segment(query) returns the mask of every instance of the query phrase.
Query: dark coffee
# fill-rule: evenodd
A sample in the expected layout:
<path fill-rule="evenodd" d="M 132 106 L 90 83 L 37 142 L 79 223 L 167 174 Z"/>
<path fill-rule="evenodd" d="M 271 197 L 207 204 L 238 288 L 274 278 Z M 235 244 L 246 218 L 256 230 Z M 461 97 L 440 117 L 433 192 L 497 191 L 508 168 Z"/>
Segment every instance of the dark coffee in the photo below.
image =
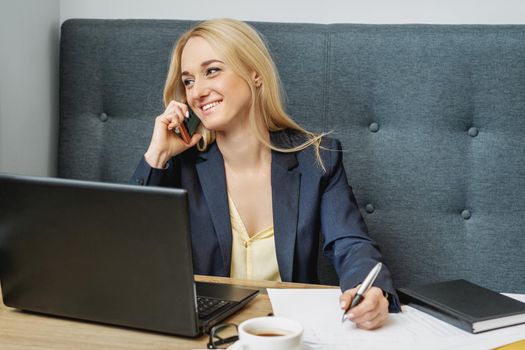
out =
<path fill-rule="evenodd" d="M 268 337 L 272 337 L 285 336 L 291 334 L 291 332 L 283 330 L 269 329 L 255 329 L 246 331 L 250 334 L 258 336 Z"/>

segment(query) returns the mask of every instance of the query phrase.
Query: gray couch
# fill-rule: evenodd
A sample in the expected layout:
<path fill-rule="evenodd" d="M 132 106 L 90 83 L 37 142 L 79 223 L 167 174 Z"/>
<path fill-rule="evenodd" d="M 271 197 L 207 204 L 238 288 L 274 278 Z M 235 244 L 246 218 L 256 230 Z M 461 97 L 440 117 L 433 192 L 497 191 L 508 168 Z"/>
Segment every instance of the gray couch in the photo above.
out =
<path fill-rule="evenodd" d="M 348 175 L 371 235 L 380 245 L 398 287 L 413 283 L 463 278 L 498 291 L 525 293 L 525 26 L 378 25 L 262 23 L 253 24 L 265 37 L 279 69 L 286 93 L 286 107 L 291 116 L 308 129 L 319 132 L 333 130 L 333 136 L 341 140 L 345 149 L 344 160 Z M 149 142 L 154 118 L 163 111 L 162 92 L 171 50 L 179 35 L 193 25 L 191 21 L 161 20 L 68 20 L 62 25 L 60 75 L 60 131 L 58 173 L 60 177 L 110 182 L 127 182 Z M 337 283 L 334 273 L 320 260 L 321 283 Z"/>

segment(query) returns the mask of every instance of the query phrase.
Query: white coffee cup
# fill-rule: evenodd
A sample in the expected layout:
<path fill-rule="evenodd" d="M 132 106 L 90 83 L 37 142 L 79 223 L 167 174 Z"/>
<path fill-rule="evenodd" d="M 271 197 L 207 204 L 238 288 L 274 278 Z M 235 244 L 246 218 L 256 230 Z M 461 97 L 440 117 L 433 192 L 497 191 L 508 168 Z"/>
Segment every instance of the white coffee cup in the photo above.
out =
<path fill-rule="evenodd" d="M 241 323 L 238 328 L 239 340 L 228 349 L 232 350 L 299 350 L 301 345 L 301 340 L 303 332 L 303 327 L 299 322 L 287 318 L 271 316 L 272 317 L 260 317 L 247 320 Z"/>

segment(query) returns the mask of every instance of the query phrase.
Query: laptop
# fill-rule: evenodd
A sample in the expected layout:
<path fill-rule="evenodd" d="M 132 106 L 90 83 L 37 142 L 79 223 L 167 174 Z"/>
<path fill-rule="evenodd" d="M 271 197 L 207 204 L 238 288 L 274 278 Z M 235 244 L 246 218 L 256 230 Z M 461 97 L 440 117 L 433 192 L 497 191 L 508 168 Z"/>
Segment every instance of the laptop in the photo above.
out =
<path fill-rule="evenodd" d="M 0 280 L 4 304 L 9 307 L 40 313 L 185 336 L 197 336 L 243 307 L 258 294 L 256 290 L 228 285 L 194 282 L 187 194 L 185 190 L 103 183 L 53 178 L 6 175 L 0 175 Z"/>

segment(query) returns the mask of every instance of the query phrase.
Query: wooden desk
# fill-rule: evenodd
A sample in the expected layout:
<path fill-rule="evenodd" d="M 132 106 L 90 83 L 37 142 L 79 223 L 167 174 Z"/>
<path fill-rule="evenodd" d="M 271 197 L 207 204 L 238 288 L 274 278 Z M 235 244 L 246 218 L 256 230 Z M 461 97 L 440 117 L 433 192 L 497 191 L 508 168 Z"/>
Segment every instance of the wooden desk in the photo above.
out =
<path fill-rule="evenodd" d="M 2 302 L 0 306 L 0 349 L 51 349 L 55 350 L 64 349 L 138 349 L 142 350 L 147 349 L 206 349 L 207 336 L 196 338 L 186 338 L 147 332 L 114 326 L 110 326 L 67 319 L 23 312 L 5 307 Z M 274 282 L 237 280 L 228 278 L 205 276 L 195 276 L 196 281 L 233 284 L 261 288 L 334 288 L 329 286 Z M 264 294 L 259 294 L 256 299 L 239 312 L 226 320 L 238 324 L 246 319 L 266 315 L 272 311 L 268 296 Z"/>

